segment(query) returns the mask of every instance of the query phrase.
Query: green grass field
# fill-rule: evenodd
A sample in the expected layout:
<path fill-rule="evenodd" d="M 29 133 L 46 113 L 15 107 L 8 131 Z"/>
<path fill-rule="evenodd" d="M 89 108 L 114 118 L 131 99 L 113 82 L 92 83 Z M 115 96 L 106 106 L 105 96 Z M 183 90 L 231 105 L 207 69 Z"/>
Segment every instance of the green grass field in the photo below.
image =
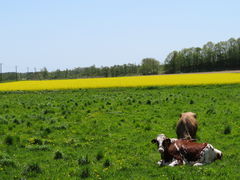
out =
<path fill-rule="evenodd" d="M 220 85 L 216 86 L 204 86 L 129 88 L 95 89 L 56 91 L 18 92 L 0 92 L 1 99 L 0 104 L 0 179 L 81 179 L 85 178 L 94 179 L 201 179 L 240 179 L 239 167 L 240 159 L 240 85 Z M 161 158 L 155 145 L 150 141 L 160 133 L 163 133 L 170 137 L 176 137 L 175 128 L 180 112 L 192 111 L 197 113 L 199 122 L 198 141 L 211 143 L 215 147 L 223 152 L 223 159 L 201 167 L 182 166 L 174 167 L 160 167 L 155 163 Z"/>

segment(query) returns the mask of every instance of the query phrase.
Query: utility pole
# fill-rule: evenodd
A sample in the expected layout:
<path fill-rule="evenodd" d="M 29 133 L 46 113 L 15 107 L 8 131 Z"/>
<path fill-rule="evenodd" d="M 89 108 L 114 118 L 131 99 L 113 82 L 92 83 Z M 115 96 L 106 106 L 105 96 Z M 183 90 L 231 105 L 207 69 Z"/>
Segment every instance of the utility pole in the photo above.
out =
<path fill-rule="evenodd" d="M 37 80 L 37 75 L 38 77 L 37 73 L 37 70 L 35 66 L 34 68 L 35 80 Z"/>
<path fill-rule="evenodd" d="M 2 69 L 2 63 L 0 63 L 0 82 L 4 81 L 3 80 Z"/>
<path fill-rule="evenodd" d="M 19 67 L 15 66 L 16 76 L 16 81 L 18 81 L 18 68 Z"/>
<path fill-rule="evenodd" d="M 29 67 L 27 67 L 27 72 L 26 79 L 29 80 Z"/>
<path fill-rule="evenodd" d="M 35 81 L 37 79 L 36 70 L 35 66 L 34 68 L 34 75 Z"/>

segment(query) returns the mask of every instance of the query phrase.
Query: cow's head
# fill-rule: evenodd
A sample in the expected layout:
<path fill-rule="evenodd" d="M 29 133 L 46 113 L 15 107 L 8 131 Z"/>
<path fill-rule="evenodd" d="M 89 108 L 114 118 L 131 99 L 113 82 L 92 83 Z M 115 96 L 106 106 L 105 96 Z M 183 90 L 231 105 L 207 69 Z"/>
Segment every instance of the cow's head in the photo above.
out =
<path fill-rule="evenodd" d="M 151 142 L 155 144 L 157 144 L 158 148 L 158 150 L 161 154 L 162 153 L 164 152 L 163 143 L 164 140 L 168 138 L 163 134 L 159 134 L 156 138 L 157 139 L 153 139 Z"/>
<path fill-rule="evenodd" d="M 216 155 L 215 159 L 217 159 L 221 160 L 223 155 L 221 151 L 215 148 L 214 149 L 214 153 L 215 151 Z"/>
<path fill-rule="evenodd" d="M 168 147 L 169 147 L 171 143 L 171 139 L 167 138 L 162 142 L 162 146 L 165 151 Z"/>
<path fill-rule="evenodd" d="M 221 160 L 222 158 L 222 153 L 218 153 L 216 157 L 216 159 L 217 159 Z"/>

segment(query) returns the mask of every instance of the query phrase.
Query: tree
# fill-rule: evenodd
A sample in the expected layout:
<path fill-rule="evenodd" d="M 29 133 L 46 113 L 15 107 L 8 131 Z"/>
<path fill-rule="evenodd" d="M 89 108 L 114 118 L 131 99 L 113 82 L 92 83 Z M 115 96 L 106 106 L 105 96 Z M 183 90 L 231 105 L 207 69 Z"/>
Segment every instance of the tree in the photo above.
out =
<path fill-rule="evenodd" d="M 53 79 L 59 79 L 63 78 L 62 75 L 62 73 L 60 69 L 57 69 L 57 70 L 53 72 Z"/>
<path fill-rule="evenodd" d="M 202 66 L 201 70 L 203 71 L 207 71 L 213 69 L 214 67 L 214 60 L 215 56 L 214 45 L 215 47 L 214 43 L 210 42 L 209 42 L 203 46 L 202 51 Z"/>
<path fill-rule="evenodd" d="M 228 61 L 227 63 L 228 67 L 233 68 L 239 68 L 237 67 L 238 65 L 239 53 L 239 49 L 238 45 L 239 46 L 237 42 L 238 41 L 233 38 L 230 38 L 227 42 L 227 53 Z"/>
<path fill-rule="evenodd" d="M 174 51 L 169 54 L 165 60 L 165 66 L 164 68 L 166 73 L 175 73 L 188 72 L 191 65 L 190 58 L 188 57 L 189 55 L 189 49 L 182 49 L 184 50 L 177 52 L 179 51 Z"/>
<path fill-rule="evenodd" d="M 48 71 L 46 67 L 43 68 L 43 70 L 42 68 L 40 73 L 42 77 L 42 79 L 48 79 Z"/>
<path fill-rule="evenodd" d="M 180 51 L 174 51 L 170 53 L 167 57 L 165 61 L 165 67 L 166 73 L 190 72 L 206 71 L 223 70 L 232 69 L 236 69 L 240 68 L 240 39 L 231 38 L 227 41 L 223 41 L 215 44 L 210 41 L 201 48 L 197 47 L 198 48 L 186 48 Z"/>
<path fill-rule="evenodd" d="M 140 70 L 141 74 L 145 75 L 158 74 L 160 66 L 160 62 L 153 58 L 146 58 L 144 59 L 143 59 L 141 63 L 141 67 Z"/>

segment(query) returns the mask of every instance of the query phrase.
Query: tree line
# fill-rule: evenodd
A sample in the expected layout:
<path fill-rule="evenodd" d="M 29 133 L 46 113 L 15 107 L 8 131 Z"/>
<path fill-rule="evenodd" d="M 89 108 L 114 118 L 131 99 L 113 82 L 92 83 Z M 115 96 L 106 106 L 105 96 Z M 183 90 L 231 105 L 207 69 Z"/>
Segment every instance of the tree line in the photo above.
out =
<path fill-rule="evenodd" d="M 174 51 L 169 54 L 165 60 L 164 67 L 166 73 L 170 73 L 193 72 L 213 71 L 220 70 L 231 70 L 240 68 L 240 38 L 237 39 L 231 38 L 227 41 L 222 41 L 215 44 L 211 42 L 206 43 L 202 48 L 198 47 L 186 48 L 179 51 Z"/>
<path fill-rule="evenodd" d="M 110 66 L 98 67 L 94 65 L 89 67 L 79 67 L 72 69 L 58 70 L 49 72 L 47 68 L 43 68 L 39 71 L 24 73 L 10 72 L 1 74 L 0 81 L 31 80 L 58 79 L 88 78 L 99 77 L 114 77 L 125 76 L 146 75 L 150 75 L 162 73 L 180 73 L 197 72 L 240 69 L 240 38 L 237 39 L 231 38 L 227 41 L 222 41 L 215 44 L 211 42 L 206 43 L 202 48 L 198 47 L 186 48 L 179 51 L 174 51 L 169 54 L 166 58 L 162 66 L 159 61 L 153 58 L 144 58 L 141 62 L 141 64 L 127 64 Z"/>
<path fill-rule="evenodd" d="M 95 65 L 88 67 L 79 67 L 72 69 L 59 70 L 49 72 L 45 67 L 40 70 L 40 71 L 24 73 L 11 72 L 2 74 L 2 79 L 5 81 L 26 80 L 35 80 L 56 79 L 66 79 L 83 78 L 104 77 L 116 77 L 125 76 L 144 75 L 159 74 L 161 67 L 160 62 L 157 60 L 153 58 L 144 58 L 139 65 L 135 64 L 130 64 L 116 65 L 108 67 L 109 66 L 100 67 L 96 67 Z"/>

